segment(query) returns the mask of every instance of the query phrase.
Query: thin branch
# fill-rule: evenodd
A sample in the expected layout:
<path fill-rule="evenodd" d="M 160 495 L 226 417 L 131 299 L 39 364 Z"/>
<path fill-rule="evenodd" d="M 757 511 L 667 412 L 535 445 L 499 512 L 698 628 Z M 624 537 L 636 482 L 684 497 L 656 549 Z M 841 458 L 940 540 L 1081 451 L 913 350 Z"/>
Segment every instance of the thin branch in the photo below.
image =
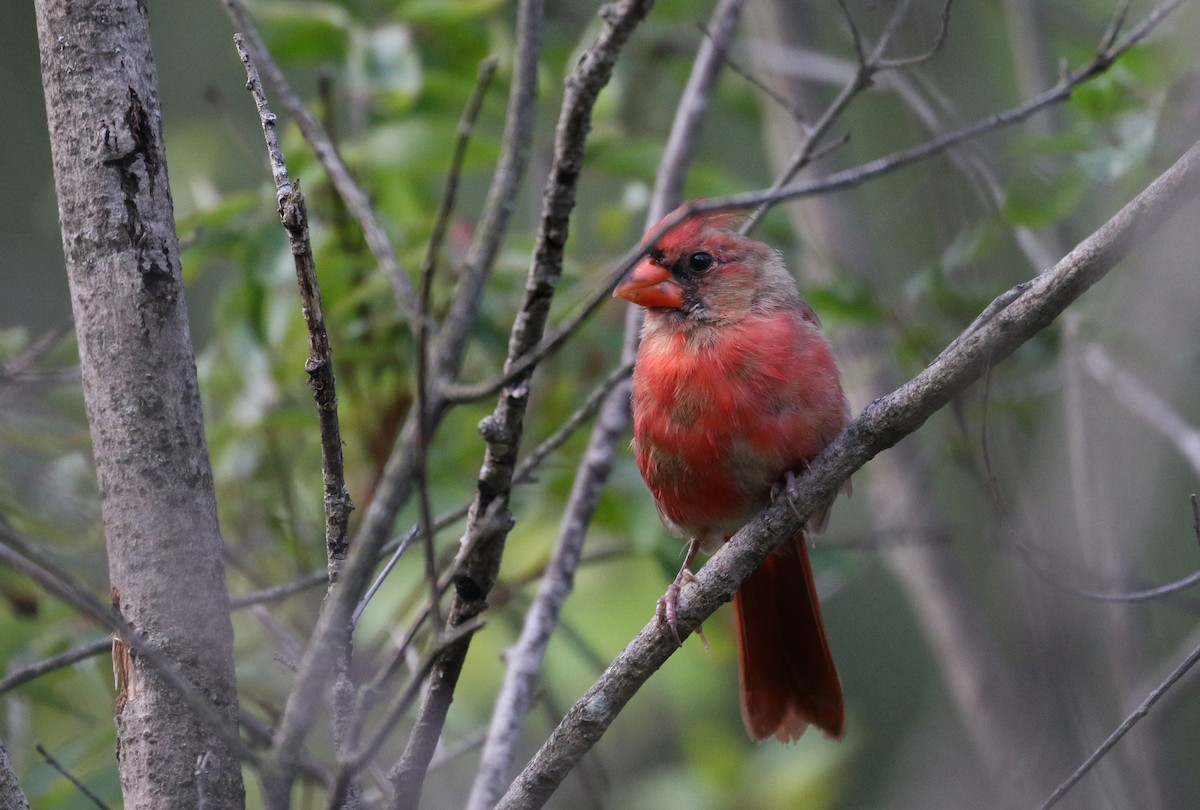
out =
<path fill-rule="evenodd" d="M 327 801 L 327 809 L 334 810 L 342 808 L 346 790 L 352 777 L 362 769 L 391 733 L 395 726 L 415 701 L 421 687 L 437 659 L 448 645 L 459 642 L 463 637 L 470 636 L 483 627 L 484 622 L 481 616 L 456 627 L 429 652 L 424 662 L 414 675 L 407 688 L 398 694 L 391 705 L 386 711 L 378 729 L 364 745 L 347 756 L 340 764 L 331 784 Z"/>
<path fill-rule="evenodd" d="M 876 70 L 893 70 L 916 66 L 928 61 L 944 46 L 948 34 L 951 8 L 953 0 L 945 0 L 940 15 L 940 27 L 939 31 L 930 47 L 923 53 L 908 57 L 887 59 L 883 58 L 876 60 Z"/>
<path fill-rule="evenodd" d="M 18 383 L 28 381 L 41 381 L 48 378 L 53 380 L 59 376 L 59 372 L 31 372 L 32 367 L 47 354 L 53 350 L 63 338 L 73 334 L 74 324 L 73 320 L 68 320 L 41 335 L 19 354 L 0 366 L 0 383 Z M 72 377 L 77 378 L 79 373 L 77 369 L 71 369 Z"/>
<path fill-rule="evenodd" d="M 1153 705 L 1181 678 L 1200 660 L 1200 647 L 1196 647 L 1184 660 L 1159 686 L 1150 693 L 1147 697 L 1072 774 L 1039 806 L 1041 810 L 1054 806 L 1106 755 L 1135 724 L 1148 714 Z"/>
<path fill-rule="evenodd" d="M 255 591 L 230 599 L 230 609 L 238 609 L 278 601 L 314 588 L 328 581 L 328 571 L 324 569 L 314 571 L 292 582 Z"/>
<path fill-rule="evenodd" d="M 182 674 L 174 663 L 130 628 L 119 614 L 80 587 L 68 573 L 22 538 L 16 531 L 0 522 L 0 561 L 24 574 L 84 616 L 88 616 L 106 628 L 154 668 L 205 725 L 230 746 L 231 752 L 245 761 L 256 764 L 260 761 L 258 755 L 247 747 L 239 735 L 207 696 L 202 693 Z"/>
<path fill-rule="evenodd" d="M 234 44 L 247 73 L 246 86 L 254 100 L 264 135 L 273 179 L 277 191 L 278 211 L 289 240 L 302 302 L 302 310 L 309 337 L 309 355 L 305 362 L 305 369 L 317 408 L 322 456 L 323 498 L 325 520 L 325 535 L 329 581 L 336 581 L 344 564 L 348 547 L 348 522 L 354 506 L 346 486 L 333 361 L 324 316 L 322 299 L 311 245 L 305 201 L 298 182 L 291 183 L 276 131 L 276 117 L 270 110 L 254 60 L 241 34 L 234 34 Z"/>
<path fill-rule="evenodd" d="M 289 115 L 295 122 L 327 174 L 332 185 L 362 229 L 365 242 L 389 281 L 399 310 L 412 324 L 417 312 L 417 298 L 411 282 L 401 266 L 388 236 L 367 196 L 353 179 L 327 131 L 293 91 L 283 73 L 266 48 L 251 17 L 240 0 L 222 0 L 235 29 L 243 35 L 247 50 L 263 73 Z"/>
<path fill-rule="evenodd" d="M 806 136 L 790 162 L 789 167 L 770 188 L 690 203 L 643 241 L 653 242 L 691 215 L 703 212 L 756 208 L 742 225 L 742 232 L 749 232 L 769 207 L 779 202 L 846 189 L 910 164 L 939 154 L 960 143 L 1026 120 L 1049 106 L 1066 101 L 1074 89 L 1105 72 L 1117 58 L 1140 42 L 1184 0 L 1167 0 L 1153 9 L 1119 44 L 1097 55 L 1093 60 L 1034 98 L 963 128 L 939 135 L 920 145 L 885 156 L 853 168 L 789 186 L 785 179 L 826 151 L 818 148 L 818 141 L 858 92 L 859 77 L 852 78 Z M 618 282 L 646 252 L 645 247 L 636 247 L 623 256 L 603 284 L 580 305 L 576 313 L 555 330 L 536 347 L 495 378 L 476 384 L 447 385 L 444 390 L 446 401 L 452 403 L 475 401 L 495 393 L 526 373 L 530 368 L 555 351 L 605 302 Z M 994 312 L 980 314 L 985 321 L 1007 304 L 993 301 Z M 1019 284 L 1011 293 L 1014 297 L 1022 292 Z"/>
<path fill-rule="evenodd" d="M 431 386 L 429 379 L 429 323 L 433 280 L 439 252 L 454 208 L 462 167 L 470 137 L 498 62 L 494 56 L 480 62 L 475 88 L 458 124 L 456 141 L 447 175 L 446 186 L 437 212 L 421 272 L 421 285 L 419 307 L 416 372 L 416 416 L 417 430 L 414 465 L 414 478 L 419 500 L 427 579 L 431 594 L 430 609 L 437 625 L 441 625 L 441 614 L 435 557 L 433 513 L 428 484 L 427 453 L 432 437 L 432 422 L 429 405 Z"/>
<path fill-rule="evenodd" d="M 112 644 L 112 637 L 106 637 L 71 649 L 61 654 L 29 665 L 10 673 L 0 681 L 0 695 L 48 673 L 74 664 L 80 661 L 111 650 Z"/>
<path fill-rule="evenodd" d="M 856 97 L 871 86 L 874 75 L 880 71 L 883 54 L 889 46 L 900 21 L 907 13 L 912 0 L 904 0 L 893 11 L 878 41 L 869 56 L 865 52 L 860 33 L 844 0 L 840 0 L 839 5 L 848 25 L 857 58 L 857 67 L 853 74 L 812 127 L 805 130 L 804 135 L 785 168 L 776 179 L 772 187 L 772 191 L 778 191 L 786 187 L 798 172 L 813 161 L 815 151 L 836 120 L 840 117 Z M 774 205 L 774 201 L 761 201 L 740 228 L 741 233 L 748 234 Z"/>
<path fill-rule="evenodd" d="M 1161 598 L 1183 591 L 1200 583 L 1200 570 L 1189 576 L 1171 583 L 1137 591 L 1127 592 L 1099 592 L 1073 587 L 1072 591 L 1080 596 L 1097 601 L 1108 602 L 1132 602 L 1149 601 Z"/>
<path fill-rule="evenodd" d="M 855 168 L 830 174 L 814 180 L 733 195 L 697 204 L 686 213 L 749 208 L 850 188 L 891 171 L 937 154 L 959 143 L 1025 120 L 1049 106 L 1067 100 L 1075 88 L 1106 71 L 1124 53 L 1139 43 L 1184 1 L 1167 0 L 1151 10 L 1146 17 L 1115 45 L 1096 55 L 1089 63 L 1067 75 L 1052 87 L 1018 105 L 957 130 L 933 138 L 923 144 L 874 160 Z"/>
<path fill-rule="evenodd" d="M 653 4 L 653 0 L 624 0 L 603 7 L 604 27 L 595 43 L 583 54 L 567 82 L 555 139 L 554 155 L 543 197 L 543 207 L 533 260 L 527 277 L 524 301 L 511 330 L 506 370 L 542 340 L 552 298 L 561 276 L 563 257 L 593 107 L 601 89 L 609 82 L 616 59 L 629 37 Z M 493 586 L 512 519 L 507 508 L 530 392 L 527 374 L 502 389 L 494 413 L 480 424 L 487 446 L 463 544 L 472 549 L 457 560 L 456 593 L 449 620 L 451 628 L 480 614 L 486 607 L 486 597 Z M 414 807 L 419 799 L 424 776 L 442 728 L 469 644 L 469 636 L 442 655 L 434 670 L 406 750 L 390 776 L 396 788 L 396 807 Z M 479 521 L 498 508 L 495 520 Z"/>
<path fill-rule="evenodd" d="M 630 259 L 630 253 L 618 264 L 618 268 L 609 275 L 604 282 L 576 307 L 574 313 L 558 326 L 535 347 L 507 365 L 503 373 L 491 379 L 472 384 L 448 384 L 442 389 L 446 403 L 461 403 L 477 401 L 496 394 L 504 387 L 528 375 L 532 368 L 563 346 L 566 342 L 601 306 L 609 301 L 612 291 L 634 261 L 645 252 L 639 249 Z"/>
<path fill-rule="evenodd" d="M 297 754 L 313 722 L 320 695 L 332 674 L 330 656 L 347 645 L 353 627 L 351 620 L 356 606 L 369 584 L 372 573 L 391 532 L 398 512 L 411 493 L 416 429 L 415 414 L 410 413 L 386 462 L 382 476 L 351 545 L 351 553 L 339 587 L 326 601 L 304 655 L 277 734 L 277 748 Z M 543 0 L 524 0 L 518 13 L 517 54 L 501 157 L 490 188 L 481 225 L 468 255 L 468 277 L 470 267 L 491 267 L 505 232 L 530 147 L 536 96 L 537 69 Z M 451 374 L 460 363 L 474 309 L 461 309 L 475 293 L 459 288 L 434 352 L 437 374 Z M 445 404 L 439 400 L 430 409 L 435 424 L 444 412 Z M 462 324 L 452 327 L 458 312 L 467 312 Z M 462 336 L 454 337 L 459 327 Z"/>
<path fill-rule="evenodd" d="M 1103 36 L 1097 49 L 1097 54 L 1102 54 L 1111 48 L 1126 20 L 1131 5 L 1130 0 L 1121 0 L 1115 9 L 1107 29 Z"/>
<path fill-rule="evenodd" d="M 64 777 L 86 798 L 94 805 L 105 810 L 111 810 L 110 806 L 94 793 L 78 779 L 60 762 L 39 742 L 34 746 L 37 751 L 50 766 Z"/>
<path fill-rule="evenodd" d="M 476 322 L 483 292 L 509 227 L 520 184 L 524 177 L 533 140 L 537 95 L 538 61 L 544 24 L 544 0 L 523 0 L 518 4 L 516 28 L 516 50 L 500 156 L 484 206 L 483 213 L 466 256 L 460 283 L 455 291 L 449 312 L 443 325 L 435 348 L 436 368 L 443 384 L 447 384 L 457 376 L 469 334 Z"/>
<path fill-rule="evenodd" d="M 623 382 L 608 394 L 574 479 L 573 489 L 561 520 L 558 539 L 530 610 L 526 614 L 518 642 L 507 652 L 507 672 L 493 710 L 480 764 L 467 806 L 471 810 L 490 810 L 502 795 L 509 776 L 521 728 L 534 699 L 545 652 L 573 584 L 588 526 L 613 464 L 615 447 L 628 428 L 629 383 Z M 703 40 L 675 116 L 657 178 L 648 216 L 650 226 L 676 205 L 682 195 L 686 172 L 707 111 L 709 92 L 715 84 L 738 25 L 745 0 L 722 0 L 714 10 L 708 29 L 711 34 Z M 623 366 L 633 367 L 641 324 L 641 308 L 631 306 L 627 313 L 625 339 L 622 354 Z"/>
<path fill-rule="evenodd" d="M 985 368 L 1001 361 L 1048 324 L 1127 255 L 1134 245 L 1146 239 L 1200 193 L 1200 145 L 1196 144 L 1161 176 L 1057 264 L 1034 280 L 1029 291 L 951 352 L 944 353 L 916 377 L 892 393 L 876 400 L 798 477 L 792 501 L 771 505 L 731 538 L 698 573 L 696 583 L 685 588 L 680 596 L 679 627 L 681 636 L 689 633 L 731 597 L 739 585 L 784 538 L 793 537 L 816 504 L 834 496 L 844 480 L 872 457 L 916 430 L 934 413 L 981 376 Z M 505 809 L 541 807 L 571 769 L 594 744 L 641 685 L 676 649 L 675 641 L 652 619 L 565 717 L 497 806 Z"/>

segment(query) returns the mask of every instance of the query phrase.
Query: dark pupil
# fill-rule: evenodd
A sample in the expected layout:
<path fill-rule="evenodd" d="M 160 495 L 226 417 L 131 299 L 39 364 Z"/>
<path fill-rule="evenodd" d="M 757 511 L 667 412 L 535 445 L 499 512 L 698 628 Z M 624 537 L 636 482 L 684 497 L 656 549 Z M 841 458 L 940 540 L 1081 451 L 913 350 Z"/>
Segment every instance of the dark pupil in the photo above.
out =
<path fill-rule="evenodd" d="M 698 252 L 692 254 L 689 259 L 689 265 L 691 270 L 695 272 L 703 272 L 709 269 L 713 262 L 713 258 L 708 252 Z"/>

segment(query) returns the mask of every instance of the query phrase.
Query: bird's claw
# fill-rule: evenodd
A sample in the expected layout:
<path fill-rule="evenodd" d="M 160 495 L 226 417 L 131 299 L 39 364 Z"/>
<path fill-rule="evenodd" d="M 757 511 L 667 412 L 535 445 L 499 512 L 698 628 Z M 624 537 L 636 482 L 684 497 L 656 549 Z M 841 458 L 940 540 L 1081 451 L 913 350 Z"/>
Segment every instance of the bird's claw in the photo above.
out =
<path fill-rule="evenodd" d="M 799 513 L 795 506 L 795 500 L 798 493 L 797 476 L 795 472 L 791 470 L 787 470 L 784 475 L 784 480 L 782 485 L 777 484 L 772 486 L 771 497 L 772 502 L 778 502 L 781 498 L 788 504 L 795 514 L 799 517 Z"/>
<path fill-rule="evenodd" d="M 683 586 L 695 581 L 697 577 L 689 570 L 685 568 L 680 571 L 663 596 L 658 599 L 656 610 L 656 616 L 659 624 L 667 624 L 678 646 L 682 646 L 682 641 L 677 628 L 677 621 L 678 617 L 677 606 L 678 598 Z"/>

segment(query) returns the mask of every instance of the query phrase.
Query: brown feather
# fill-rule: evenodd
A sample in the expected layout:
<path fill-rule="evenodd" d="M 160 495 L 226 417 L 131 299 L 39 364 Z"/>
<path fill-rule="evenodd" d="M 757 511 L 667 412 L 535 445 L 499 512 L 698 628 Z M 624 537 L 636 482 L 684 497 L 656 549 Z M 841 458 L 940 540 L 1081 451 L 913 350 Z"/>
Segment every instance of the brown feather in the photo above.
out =
<path fill-rule="evenodd" d="M 758 741 L 773 737 L 787 743 L 798 739 L 811 723 L 832 739 L 841 739 L 845 725 L 841 685 L 826 638 L 804 538 L 801 534 L 795 541 L 778 549 L 743 583 L 734 600 L 738 642 L 742 716 L 748 732 Z"/>

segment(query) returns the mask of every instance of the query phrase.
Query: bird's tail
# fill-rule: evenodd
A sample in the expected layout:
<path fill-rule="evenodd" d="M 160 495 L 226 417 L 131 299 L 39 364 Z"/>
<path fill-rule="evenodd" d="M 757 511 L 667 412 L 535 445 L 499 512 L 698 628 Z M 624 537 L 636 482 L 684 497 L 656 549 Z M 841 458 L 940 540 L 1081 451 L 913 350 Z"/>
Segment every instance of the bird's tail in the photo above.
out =
<path fill-rule="evenodd" d="M 798 739 L 810 723 L 817 726 L 831 739 L 841 739 L 845 724 L 841 685 L 825 634 L 803 532 L 775 552 L 742 585 L 734 599 L 738 641 L 742 715 L 748 732 L 759 741 L 773 736 L 786 743 Z"/>

